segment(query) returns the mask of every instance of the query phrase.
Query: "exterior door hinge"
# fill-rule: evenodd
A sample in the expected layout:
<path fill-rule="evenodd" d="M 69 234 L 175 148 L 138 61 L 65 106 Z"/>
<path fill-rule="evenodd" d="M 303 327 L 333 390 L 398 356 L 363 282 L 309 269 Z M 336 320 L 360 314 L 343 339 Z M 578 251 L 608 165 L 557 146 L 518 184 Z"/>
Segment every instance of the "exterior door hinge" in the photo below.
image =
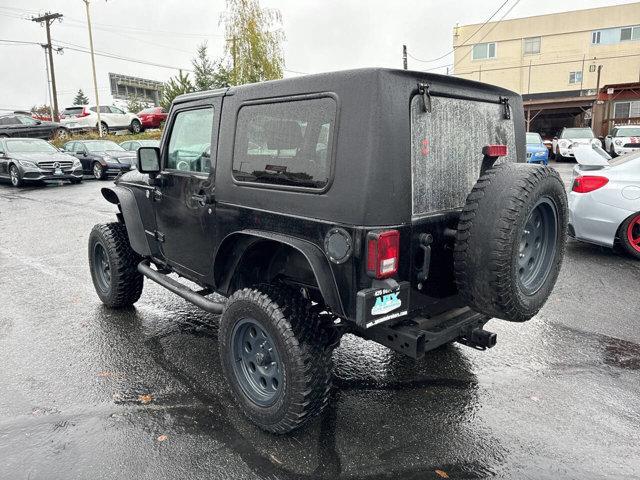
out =
<path fill-rule="evenodd" d="M 423 83 L 418 83 L 418 91 L 420 95 L 422 95 L 425 113 L 426 112 L 430 113 L 432 110 L 432 104 L 429 84 Z"/>
<path fill-rule="evenodd" d="M 511 107 L 509 103 L 509 98 L 507 97 L 500 97 L 499 100 L 501 102 L 499 103 L 503 105 L 504 112 L 503 110 L 504 115 L 504 119 L 508 120 L 511 119 Z"/>

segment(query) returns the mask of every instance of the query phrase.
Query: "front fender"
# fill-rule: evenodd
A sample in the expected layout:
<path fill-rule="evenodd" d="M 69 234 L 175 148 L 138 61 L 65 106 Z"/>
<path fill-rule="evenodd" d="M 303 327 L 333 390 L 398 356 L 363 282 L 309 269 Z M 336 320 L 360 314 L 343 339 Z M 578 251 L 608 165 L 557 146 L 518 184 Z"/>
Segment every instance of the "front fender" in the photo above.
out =
<path fill-rule="evenodd" d="M 130 189 L 120 186 L 115 186 L 111 187 L 105 187 L 100 190 L 104 198 L 111 203 L 118 205 L 123 217 L 129 239 L 130 245 L 134 251 L 143 256 L 151 256 L 151 251 L 134 193 Z"/>
<path fill-rule="evenodd" d="M 311 242 L 283 234 L 248 229 L 229 234 L 222 242 L 214 260 L 214 271 L 225 262 L 222 256 L 231 255 L 234 260 L 228 266 L 228 270 L 218 286 L 220 290 L 226 293 L 236 268 L 241 262 L 245 252 L 258 240 L 268 240 L 286 245 L 298 251 L 305 257 L 313 273 L 326 305 L 336 314 L 340 316 L 345 316 L 344 310 L 335 279 L 327 258 L 322 250 Z"/>

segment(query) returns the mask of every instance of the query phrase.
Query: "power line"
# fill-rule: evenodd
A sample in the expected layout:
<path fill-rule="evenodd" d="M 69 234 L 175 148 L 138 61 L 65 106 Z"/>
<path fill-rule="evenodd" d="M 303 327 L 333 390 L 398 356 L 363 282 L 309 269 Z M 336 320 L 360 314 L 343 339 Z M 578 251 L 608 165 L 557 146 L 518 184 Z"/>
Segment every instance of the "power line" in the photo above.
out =
<path fill-rule="evenodd" d="M 498 9 L 494 11 L 490 17 L 477 29 L 474 32 L 465 42 L 465 43 L 459 46 L 465 46 L 482 28 L 488 24 L 491 20 L 510 0 L 505 0 L 499 7 Z M 407 55 L 414 60 L 423 63 L 431 63 L 435 61 L 443 59 L 455 51 L 452 49 L 440 57 L 429 60 L 422 60 L 415 57 L 407 52 Z"/>
<path fill-rule="evenodd" d="M 481 43 L 497 26 L 520 2 L 522 0 L 517 0 L 504 14 L 480 39 L 477 43 Z M 473 49 L 470 49 L 467 53 L 462 56 L 456 63 L 454 60 L 453 69 L 467 56 L 471 53 Z"/>

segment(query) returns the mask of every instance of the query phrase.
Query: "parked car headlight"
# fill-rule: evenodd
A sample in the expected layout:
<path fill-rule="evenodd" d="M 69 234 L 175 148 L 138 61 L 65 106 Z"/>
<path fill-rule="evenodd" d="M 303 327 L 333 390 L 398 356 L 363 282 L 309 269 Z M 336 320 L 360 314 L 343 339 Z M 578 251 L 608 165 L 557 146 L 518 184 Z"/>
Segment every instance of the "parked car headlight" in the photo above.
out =
<path fill-rule="evenodd" d="M 618 139 L 614 141 L 615 145 L 620 146 L 621 146 L 623 142 L 621 141 L 623 140 Z"/>
<path fill-rule="evenodd" d="M 34 168 L 38 168 L 38 166 L 35 162 L 26 160 L 18 160 L 19 164 L 26 167 Z"/>
<path fill-rule="evenodd" d="M 534 156 L 542 156 L 546 153 L 543 151 L 538 151 L 534 153 Z"/>
<path fill-rule="evenodd" d="M 104 155 L 102 158 L 105 162 L 120 163 L 117 158 L 111 157 L 107 155 Z"/>
<path fill-rule="evenodd" d="M 73 164 L 73 168 L 76 168 L 81 167 L 81 163 L 79 159 L 74 159 Z"/>
<path fill-rule="evenodd" d="M 569 141 L 565 140 L 560 140 L 558 144 L 560 148 L 565 148 L 569 147 L 570 144 Z"/>
<path fill-rule="evenodd" d="M 594 145 L 598 147 L 601 147 L 602 145 L 600 140 L 598 139 L 593 139 L 591 143 L 593 144 L 591 145 Z"/>

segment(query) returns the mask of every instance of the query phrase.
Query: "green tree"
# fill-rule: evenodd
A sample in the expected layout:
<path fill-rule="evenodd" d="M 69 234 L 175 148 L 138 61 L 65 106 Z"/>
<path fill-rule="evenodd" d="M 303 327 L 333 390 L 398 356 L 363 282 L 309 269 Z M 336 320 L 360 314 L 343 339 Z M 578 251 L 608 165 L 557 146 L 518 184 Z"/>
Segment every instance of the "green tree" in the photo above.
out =
<path fill-rule="evenodd" d="M 282 46 L 285 37 L 283 32 L 279 27 L 282 21 L 280 12 L 275 9 L 262 9 L 258 0 L 227 0 L 227 12 L 221 16 L 221 22 L 224 23 L 227 40 L 225 53 L 231 58 L 232 69 L 230 79 L 232 84 L 254 83 L 262 81 L 282 78 L 284 65 Z"/>
<path fill-rule="evenodd" d="M 133 113 L 137 113 L 147 107 L 147 104 L 138 96 L 136 94 L 128 96 L 126 106 L 128 111 Z"/>
<path fill-rule="evenodd" d="M 231 81 L 230 76 L 230 69 L 224 63 L 224 59 L 214 61 L 210 60 L 208 53 L 208 47 L 205 41 L 197 47 L 196 57 L 191 61 L 194 69 L 194 86 L 196 91 L 200 91 L 214 89 L 229 86 Z"/>
<path fill-rule="evenodd" d="M 195 88 L 188 74 L 180 72 L 177 76 L 170 78 L 168 82 L 166 82 L 162 93 L 161 106 L 166 109 L 168 109 L 176 96 L 186 93 L 194 92 Z"/>
<path fill-rule="evenodd" d="M 89 104 L 89 100 L 88 98 L 80 88 L 73 101 L 73 105 L 85 105 Z"/>

